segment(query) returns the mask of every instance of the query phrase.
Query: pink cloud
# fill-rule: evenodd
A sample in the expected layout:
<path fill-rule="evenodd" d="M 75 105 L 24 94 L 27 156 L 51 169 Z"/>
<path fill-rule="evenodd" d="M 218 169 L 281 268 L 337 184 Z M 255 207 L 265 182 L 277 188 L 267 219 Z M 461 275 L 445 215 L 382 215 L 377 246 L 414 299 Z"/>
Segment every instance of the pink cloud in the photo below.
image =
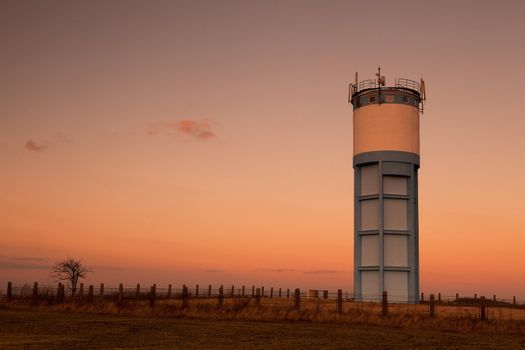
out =
<path fill-rule="evenodd" d="M 25 145 L 26 150 L 31 151 L 43 151 L 48 148 L 49 145 L 60 143 L 72 143 L 71 139 L 65 135 L 61 133 L 57 133 L 55 136 L 47 140 L 37 142 L 31 139 L 26 142 Z"/>
<path fill-rule="evenodd" d="M 28 140 L 25 145 L 26 150 L 31 151 L 44 151 L 47 146 L 48 145 L 40 144 L 39 144 L 32 140 Z"/>
<path fill-rule="evenodd" d="M 212 129 L 210 123 L 206 121 L 185 120 L 181 120 L 177 122 L 178 130 L 183 133 L 194 137 L 200 139 L 208 139 L 216 137 Z"/>
<path fill-rule="evenodd" d="M 146 131 L 149 135 L 157 135 L 163 129 L 167 129 L 173 131 L 178 134 L 186 135 L 199 140 L 207 140 L 217 137 L 212 127 L 211 123 L 205 120 L 195 120 L 183 119 L 183 120 L 163 122 L 151 124 L 148 127 Z"/>

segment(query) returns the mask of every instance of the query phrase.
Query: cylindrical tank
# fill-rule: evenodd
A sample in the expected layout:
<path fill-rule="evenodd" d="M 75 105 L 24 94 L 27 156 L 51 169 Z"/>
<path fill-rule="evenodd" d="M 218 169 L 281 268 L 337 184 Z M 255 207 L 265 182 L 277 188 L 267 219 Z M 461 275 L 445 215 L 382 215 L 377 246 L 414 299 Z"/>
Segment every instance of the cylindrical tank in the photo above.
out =
<path fill-rule="evenodd" d="M 415 303 L 419 301 L 418 206 L 418 170 L 420 165 L 419 144 L 419 119 L 425 97 L 423 80 L 419 83 L 411 80 L 398 78 L 392 86 L 385 86 L 385 80 L 379 72 L 375 80 L 357 81 L 350 85 L 349 101 L 353 107 L 353 128 L 354 142 L 353 146 L 354 188 L 354 288 L 356 300 L 380 300 L 383 291 L 388 291 L 388 300 Z"/>

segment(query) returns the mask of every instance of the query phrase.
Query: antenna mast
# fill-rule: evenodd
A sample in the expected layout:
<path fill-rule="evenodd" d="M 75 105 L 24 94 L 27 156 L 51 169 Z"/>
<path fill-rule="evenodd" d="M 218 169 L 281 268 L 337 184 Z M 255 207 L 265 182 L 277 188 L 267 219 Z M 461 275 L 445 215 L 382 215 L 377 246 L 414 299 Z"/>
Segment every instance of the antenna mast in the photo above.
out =
<path fill-rule="evenodd" d="M 378 104 L 381 104 L 381 86 L 384 86 L 386 81 L 385 78 L 385 76 L 381 76 L 381 69 L 379 65 L 378 70 L 378 71 L 376 74 L 377 78 L 378 90 Z"/>

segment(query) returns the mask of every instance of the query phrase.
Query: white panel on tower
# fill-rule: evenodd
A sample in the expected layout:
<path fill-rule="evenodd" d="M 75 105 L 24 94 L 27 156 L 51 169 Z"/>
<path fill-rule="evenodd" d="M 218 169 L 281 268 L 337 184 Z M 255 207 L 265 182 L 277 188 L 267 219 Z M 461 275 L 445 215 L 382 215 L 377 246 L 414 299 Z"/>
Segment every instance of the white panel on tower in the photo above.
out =
<path fill-rule="evenodd" d="M 362 271 L 361 274 L 363 283 L 362 292 L 362 300 L 380 300 L 382 293 L 380 290 L 380 280 L 379 271 Z"/>
<path fill-rule="evenodd" d="M 408 195 L 407 186 L 407 177 L 401 176 L 383 176 L 383 194 Z"/>
<path fill-rule="evenodd" d="M 407 204 L 408 204 L 407 200 L 401 199 L 384 199 L 384 230 L 407 230 L 408 221 Z"/>
<path fill-rule="evenodd" d="M 396 235 L 384 234 L 384 266 L 399 266 L 404 267 L 408 266 L 408 256 L 407 252 L 408 244 L 406 235 Z"/>
<path fill-rule="evenodd" d="M 379 174 L 378 176 L 379 168 L 377 162 L 376 164 L 366 165 L 361 168 L 361 195 L 371 195 L 379 193 L 379 188 L 378 184 L 379 180 Z"/>
<path fill-rule="evenodd" d="M 384 271 L 384 288 L 386 292 L 387 290 L 389 300 L 399 302 L 408 302 L 408 273 L 403 271 Z"/>
<path fill-rule="evenodd" d="M 362 246 L 361 255 L 361 266 L 376 266 L 380 265 L 379 258 L 379 235 L 365 235 L 367 236 L 362 236 L 361 241 Z"/>
<path fill-rule="evenodd" d="M 379 201 L 376 199 L 372 199 L 370 200 L 365 200 L 361 202 L 362 217 L 361 228 L 363 230 L 379 230 Z"/>

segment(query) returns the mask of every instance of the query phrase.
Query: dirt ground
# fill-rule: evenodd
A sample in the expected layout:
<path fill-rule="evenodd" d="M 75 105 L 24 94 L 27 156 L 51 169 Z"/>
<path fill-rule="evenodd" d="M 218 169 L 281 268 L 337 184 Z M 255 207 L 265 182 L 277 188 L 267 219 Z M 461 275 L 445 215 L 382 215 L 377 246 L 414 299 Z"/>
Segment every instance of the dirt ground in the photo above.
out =
<path fill-rule="evenodd" d="M 364 349 L 525 349 L 525 336 L 442 332 L 372 326 L 319 323 L 243 322 L 235 321 L 213 321 L 192 319 L 162 318 L 76 313 L 21 309 L 11 309 L 1 308 L 0 313 L 0 349 L 230 349 Z"/>

